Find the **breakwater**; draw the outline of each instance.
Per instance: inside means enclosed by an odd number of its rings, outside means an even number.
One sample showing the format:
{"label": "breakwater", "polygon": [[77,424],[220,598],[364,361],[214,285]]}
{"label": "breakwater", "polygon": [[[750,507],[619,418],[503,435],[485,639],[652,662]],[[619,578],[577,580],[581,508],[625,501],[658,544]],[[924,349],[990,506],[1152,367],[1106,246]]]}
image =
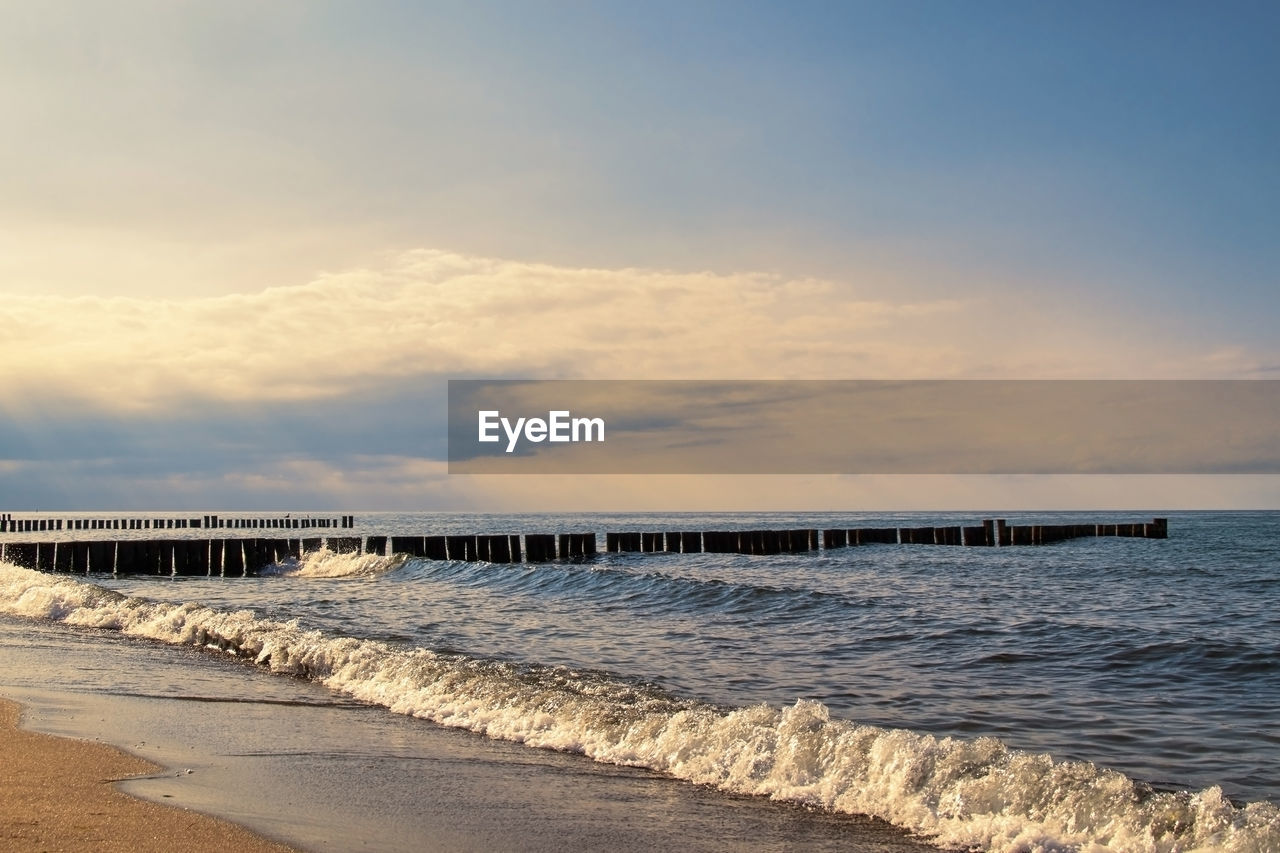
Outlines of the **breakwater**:
{"label": "breakwater", "polygon": [[250,516],[221,517],[217,515],[205,515],[197,517],[145,517],[49,518],[45,517],[15,518],[12,513],[2,513],[0,517],[0,532],[51,532],[84,530],[242,529],[310,529],[355,528],[355,515],[343,515],[337,518],[308,516],[293,517],[291,513],[281,517]]}
{"label": "breakwater", "polygon": [[[19,542],[0,541],[0,560],[28,568],[49,572],[237,577],[256,574],[266,567],[303,559],[305,555],[326,549],[337,554],[401,555],[423,559],[511,563],[587,559],[599,553],[596,533],[517,534],[267,537],[202,537]],[[1010,525],[1003,519],[987,519],[977,525],[721,531],[620,531],[604,533],[605,551],[612,553],[731,553],[759,555],[812,552],[873,545],[913,545],[979,547],[1041,546],[1084,537],[1168,538],[1168,519],[1156,518],[1149,522],[1054,525]],[[354,527],[354,516],[342,516],[334,526]],[[301,522],[305,519],[251,519]],[[237,525],[230,529],[263,529]]]}

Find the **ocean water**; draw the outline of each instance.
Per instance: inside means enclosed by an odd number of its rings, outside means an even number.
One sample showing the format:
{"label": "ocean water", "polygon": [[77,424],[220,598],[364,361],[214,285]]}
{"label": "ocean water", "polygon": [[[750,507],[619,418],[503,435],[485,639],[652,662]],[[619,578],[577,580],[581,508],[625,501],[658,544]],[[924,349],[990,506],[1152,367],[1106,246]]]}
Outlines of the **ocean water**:
{"label": "ocean water", "polygon": [[[263,671],[305,678],[385,710],[527,746],[582,754],[596,761],[643,768],[729,792],[799,802],[824,811],[873,815],[946,847],[1004,850],[1280,850],[1280,518],[1276,513],[1173,513],[1169,540],[1083,539],[1039,547],[994,548],[882,545],[789,555],[604,554],[577,562],[501,565],[318,553],[251,579],[45,576],[0,564],[0,612],[237,655]],[[356,514],[358,535],[393,534],[598,532],[625,530],[707,530],[955,524],[999,515],[1015,523],[1145,520],[1152,513],[913,514],[556,515]]]}

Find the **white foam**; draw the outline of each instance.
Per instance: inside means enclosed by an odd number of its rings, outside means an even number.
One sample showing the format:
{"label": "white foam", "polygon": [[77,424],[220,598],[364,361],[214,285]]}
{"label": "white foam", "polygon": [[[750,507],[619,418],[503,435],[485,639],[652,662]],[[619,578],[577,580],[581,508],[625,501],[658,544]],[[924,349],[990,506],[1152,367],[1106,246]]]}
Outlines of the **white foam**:
{"label": "white foam", "polygon": [[74,624],[116,628],[129,635],[225,649],[279,672],[308,677],[340,691],[395,711],[533,746],[576,751],[600,761],[651,768],[679,778],[731,791],[808,804],[835,811],[875,815],[944,845],[1000,851],[1130,851],[1138,852],[1229,851],[1256,853],[1280,850],[1280,808],[1264,802],[1236,808],[1214,787],[1199,792],[1155,793],[1121,774],[1084,762],[1068,762],[1010,749],[994,738],[962,740],[833,720],[822,704],[805,700],[783,709],[761,705],[729,711],[641,691],[631,685],[563,669],[539,670],[304,630],[297,623],[260,620],[250,611],[223,612],[192,603],[168,604],[123,596],[86,583],[0,564],[0,611]]}
{"label": "white foam", "polygon": [[291,558],[278,564],[263,568],[259,574],[322,578],[364,577],[382,574],[398,566],[404,560],[371,554],[337,553],[326,548],[307,553],[301,561]]}

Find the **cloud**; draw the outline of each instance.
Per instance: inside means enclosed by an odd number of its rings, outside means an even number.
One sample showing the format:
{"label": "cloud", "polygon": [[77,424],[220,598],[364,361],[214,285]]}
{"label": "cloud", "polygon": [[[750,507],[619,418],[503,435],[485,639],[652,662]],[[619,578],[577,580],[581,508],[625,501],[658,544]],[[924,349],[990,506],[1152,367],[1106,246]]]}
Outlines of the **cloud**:
{"label": "cloud", "polygon": [[904,300],[852,284],[758,273],[724,274],[637,269],[582,269],[419,249],[396,256],[382,266],[326,275],[306,284],[194,299],[9,295],[0,304],[0,362],[7,366],[0,402],[13,413],[56,401],[108,411],[144,413],[199,400],[232,405],[332,399],[417,377],[608,378],[897,378],[1105,376],[1162,375],[1238,374],[1251,363],[1246,352],[1218,352],[1206,359],[1147,346],[1139,334],[1118,337],[1061,315],[1045,320],[1043,306],[993,305],[977,299]]}
{"label": "cloud", "polygon": [[399,256],[386,267],[326,276],[304,285],[196,299],[13,296],[0,305],[0,361],[12,367],[3,394],[11,406],[37,396],[62,396],[114,410],[145,410],[178,399],[202,398],[232,402],[304,400],[345,395],[375,382],[419,375],[478,375],[530,377],[712,376],[773,377],[845,372],[850,364],[918,362],[916,370],[941,363],[947,346],[936,344],[907,355],[884,331],[961,310],[959,302],[900,303],[860,297],[827,282],[755,274],[723,275],[627,269],[576,269],[465,256],[438,251],[416,251]]}

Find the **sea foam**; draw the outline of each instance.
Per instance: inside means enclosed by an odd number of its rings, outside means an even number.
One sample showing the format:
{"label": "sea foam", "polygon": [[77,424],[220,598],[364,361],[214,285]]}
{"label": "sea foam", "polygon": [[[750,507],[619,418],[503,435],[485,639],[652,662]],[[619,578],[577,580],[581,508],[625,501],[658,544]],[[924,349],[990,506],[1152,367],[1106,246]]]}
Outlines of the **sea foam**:
{"label": "sea foam", "polygon": [[265,567],[257,572],[261,575],[288,576],[323,578],[366,577],[383,574],[403,564],[403,558],[387,557],[374,554],[354,553],[340,553],[323,548],[307,554],[300,560],[291,558],[280,563]]}
{"label": "sea foam", "polygon": [[349,695],[401,713],[533,746],[581,753],[598,761],[649,768],[678,778],[731,791],[806,804],[838,812],[874,815],[945,846],[1008,851],[1280,851],[1280,809],[1266,801],[1236,807],[1215,786],[1199,792],[1159,792],[1122,774],[1094,765],[1011,749],[995,738],[955,739],[834,719],[820,702],[800,701],[788,707],[721,708],[593,672],[483,659],[307,630],[294,623],[260,619],[251,610],[221,611],[196,603],[172,604],[125,596],[84,581],[44,574],[0,563],[0,612],[74,625],[114,629],[128,635],[231,652],[274,672],[309,678]]}

